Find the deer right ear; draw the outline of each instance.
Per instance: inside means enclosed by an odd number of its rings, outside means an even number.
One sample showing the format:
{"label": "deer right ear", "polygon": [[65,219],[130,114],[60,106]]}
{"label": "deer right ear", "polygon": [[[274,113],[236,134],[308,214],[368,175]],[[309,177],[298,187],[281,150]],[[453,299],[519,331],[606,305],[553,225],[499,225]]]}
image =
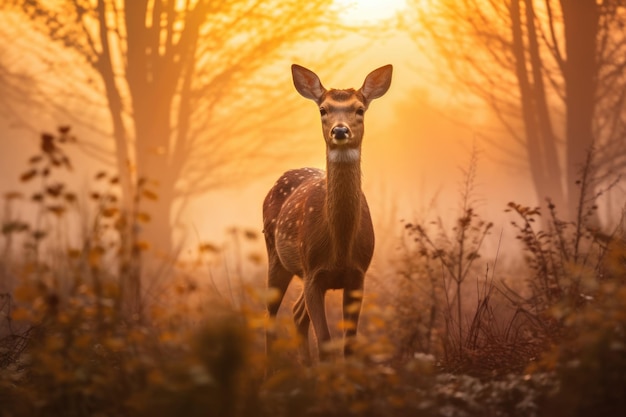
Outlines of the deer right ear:
{"label": "deer right ear", "polygon": [[380,97],[386,93],[390,86],[393,68],[392,65],[386,65],[371,72],[366,78],[363,85],[360,90],[364,96],[367,102]]}
{"label": "deer right ear", "polygon": [[323,87],[319,78],[315,73],[297,64],[291,66],[294,85],[297,91],[304,97],[318,102],[326,91],[327,90]]}

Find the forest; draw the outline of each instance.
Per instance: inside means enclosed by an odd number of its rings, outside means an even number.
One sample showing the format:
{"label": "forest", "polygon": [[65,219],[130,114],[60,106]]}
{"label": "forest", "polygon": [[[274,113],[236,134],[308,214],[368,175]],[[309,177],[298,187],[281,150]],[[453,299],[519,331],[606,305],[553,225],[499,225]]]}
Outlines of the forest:
{"label": "forest", "polygon": [[[392,1],[300,0],[0,0],[0,198],[0,417],[43,416],[559,416],[623,416],[626,411],[626,187],[626,0],[396,0]],[[327,290],[324,307],[331,339],[324,342],[306,278],[294,278],[285,294],[267,283],[276,268],[272,219],[262,217],[264,199],[281,174],[293,168],[327,169],[328,198],[322,207],[331,213],[331,187],[338,181],[331,152],[364,125],[367,132],[356,150],[358,183],[367,197],[376,243],[363,286],[356,291]],[[315,73],[326,88],[357,88],[356,125],[324,130],[345,97],[328,105]],[[331,235],[326,265],[339,265],[340,242],[349,240],[351,213],[342,211],[337,228],[348,237]],[[276,317],[270,307],[285,296]],[[354,300],[361,314],[355,326]]]}

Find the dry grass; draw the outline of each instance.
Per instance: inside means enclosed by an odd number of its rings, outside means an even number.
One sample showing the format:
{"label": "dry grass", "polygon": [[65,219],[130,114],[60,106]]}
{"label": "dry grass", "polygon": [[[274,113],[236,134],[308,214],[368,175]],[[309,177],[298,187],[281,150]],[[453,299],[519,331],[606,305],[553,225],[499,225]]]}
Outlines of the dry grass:
{"label": "dry grass", "polygon": [[[207,244],[199,245],[197,259],[169,268],[170,274],[159,289],[127,286],[142,269],[141,256],[133,256],[131,265],[122,247],[141,255],[143,245],[136,236],[128,235],[115,200],[115,177],[104,173],[98,180],[90,217],[75,206],[80,197],[57,182],[56,174],[71,162],[63,158],[69,130],[52,136],[54,158],[46,152],[31,160],[23,181],[41,180],[30,198],[7,193],[2,237],[3,251],[0,276],[0,416],[174,415],[261,416],[412,416],[416,415],[519,416],[622,415],[625,408],[623,391],[626,381],[626,247],[622,228],[604,236],[586,225],[560,221],[553,206],[548,206],[548,220],[540,221],[541,210],[510,204],[527,258],[527,285],[524,291],[510,289],[499,276],[496,259],[478,267],[483,240],[493,227],[479,215],[471,193],[476,163],[473,159],[464,179],[459,219],[448,230],[444,221],[407,223],[402,258],[397,264],[397,290],[368,295],[356,355],[303,368],[297,361],[295,331],[288,315],[280,316],[276,323],[268,323],[262,306],[267,295],[261,282],[251,285],[237,276],[208,276],[203,267],[209,257],[222,254],[223,249]],[[279,368],[268,374],[262,338],[267,326],[276,326],[282,336],[270,361]],[[77,216],[87,228],[78,243],[62,235],[69,216]],[[241,239],[257,238],[247,231],[238,232],[236,262],[259,262],[241,255]],[[20,217],[18,204],[35,206],[33,222]],[[149,216],[137,209],[127,222],[147,221]],[[237,275],[249,270],[239,265]]]}

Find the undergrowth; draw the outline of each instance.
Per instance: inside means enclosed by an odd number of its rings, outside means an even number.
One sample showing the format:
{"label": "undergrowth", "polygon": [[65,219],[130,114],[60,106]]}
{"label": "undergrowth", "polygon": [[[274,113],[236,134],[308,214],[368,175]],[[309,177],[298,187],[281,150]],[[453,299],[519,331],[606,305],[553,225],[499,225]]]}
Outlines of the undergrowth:
{"label": "undergrowth", "polygon": [[[494,226],[482,218],[473,195],[476,158],[465,173],[458,218],[451,226],[443,220],[405,222],[403,248],[393,295],[367,294],[367,315],[353,356],[304,367],[298,362],[296,333],[288,315],[280,315],[276,323],[269,323],[262,306],[267,295],[263,283],[252,284],[201,274],[201,266],[209,256],[221,255],[222,248],[206,243],[199,244],[195,267],[177,265],[166,288],[149,298],[138,280],[146,244],[135,231],[151,217],[140,208],[142,198],[156,198],[147,181],[137,181],[133,210],[121,209],[115,175],[99,173],[86,197],[69,189],[61,174],[72,166],[63,147],[73,145],[69,129],[63,128],[55,135],[42,135],[42,152],[31,158],[21,178],[25,188],[37,181],[31,194],[11,192],[5,194],[0,271],[0,416],[169,416],[173,415],[258,416],[520,416],[623,415],[626,395],[626,244],[621,226],[606,235],[589,224],[595,206],[585,199],[585,208],[573,223],[560,220],[555,207],[548,203],[545,218],[541,210],[512,203],[508,207],[526,257],[527,269],[516,283],[503,279],[496,260],[484,255],[483,242]],[[263,349],[263,336],[267,325],[285,329],[269,359]],[[235,257],[243,262],[241,239],[256,240],[255,232],[233,230]],[[68,231],[72,221],[83,226],[77,237]],[[226,279],[227,291],[221,291],[215,282]],[[279,366],[268,372],[268,362]]]}

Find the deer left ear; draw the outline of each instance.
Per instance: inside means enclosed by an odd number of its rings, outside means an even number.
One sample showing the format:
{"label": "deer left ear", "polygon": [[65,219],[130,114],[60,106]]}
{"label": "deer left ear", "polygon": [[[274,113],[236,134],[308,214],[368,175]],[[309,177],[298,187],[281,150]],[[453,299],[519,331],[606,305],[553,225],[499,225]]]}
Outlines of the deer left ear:
{"label": "deer left ear", "polygon": [[388,91],[391,82],[393,66],[391,65],[386,65],[371,72],[366,78],[363,85],[360,90],[367,102],[382,96]]}
{"label": "deer left ear", "polygon": [[294,85],[297,91],[306,98],[319,102],[322,96],[326,91],[322,85],[318,76],[310,70],[294,63],[291,68]]}

